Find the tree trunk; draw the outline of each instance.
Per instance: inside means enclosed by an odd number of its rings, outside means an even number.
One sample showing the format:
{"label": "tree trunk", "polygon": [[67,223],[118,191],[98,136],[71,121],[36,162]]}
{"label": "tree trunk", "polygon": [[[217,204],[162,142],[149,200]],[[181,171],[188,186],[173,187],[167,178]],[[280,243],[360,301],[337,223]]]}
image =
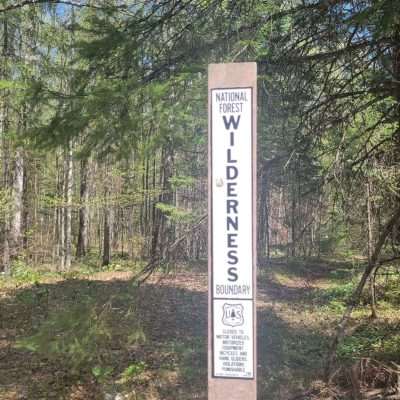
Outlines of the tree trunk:
{"label": "tree trunk", "polygon": [[104,221],[103,244],[103,250],[102,265],[105,266],[109,265],[111,262],[111,240],[112,242],[111,235],[111,211],[108,205],[106,205],[104,209]]}
{"label": "tree trunk", "polygon": [[[23,204],[22,227],[22,244],[24,251],[28,251],[28,235],[27,233],[29,229],[28,225],[29,223],[29,208],[30,210],[29,204],[28,183],[28,171],[27,167],[28,163],[28,160],[25,160],[24,164],[24,168],[23,177],[24,175],[23,184]],[[34,199],[38,199],[39,197],[38,193],[34,192]],[[35,200],[32,206],[36,207]]]}
{"label": "tree trunk", "polygon": [[[8,173],[9,159],[8,142],[5,136],[8,129],[8,112],[6,91],[3,91],[2,96],[0,96],[0,133],[2,156],[2,189],[6,195],[9,186]],[[9,274],[10,272],[9,236],[8,222],[10,220],[6,206],[4,212],[1,216],[2,223],[1,228],[2,237],[3,241],[2,245],[3,249],[2,259],[0,268],[4,273]],[[7,71],[6,60],[8,56],[8,27],[7,18],[3,17],[3,33],[2,50],[0,66],[0,79],[7,79],[8,74]]]}
{"label": "tree trunk", "polygon": [[[374,239],[373,236],[373,217],[372,212],[371,189],[371,184],[369,176],[366,186],[367,208],[367,214],[368,236],[368,262],[371,263],[373,254]],[[375,284],[376,278],[377,267],[374,267],[370,277],[370,300],[371,314],[371,318],[375,319],[377,318],[376,299],[376,288]]]}
{"label": "tree trunk", "polygon": [[65,200],[64,223],[64,260],[63,267],[65,270],[69,270],[71,266],[72,250],[72,208],[73,186],[73,166],[72,145],[71,141],[68,146],[67,153],[65,159]]}
{"label": "tree trunk", "polygon": [[269,216],[268,214],[269,210],[268,205],[268,180],[266,168],[267,167],[263,166],[260,172],[260,184],[259,197],[258,201],[259,205],[258,208],[259,212],[258,219],[258,243],[257,247],[258,251],[258,258],[261,262],[264,258],[266,254],[269,260],[269,225],[268,220]]}
{"label": "tree trunk", "polygon": [[290,256],[295,258],[296,254],[296,196],[294,183],[292,183],[292,187],[291,189],[292,193],[291,206],[291,237]]}
{"label": "tree trunk", "polygon": [[368,239],[367,243],[368,247],[368,258],[369,262],[372,258],[373,252],[373,240],[374,242],[373,233],[373,220],[372,211],[371,190],[371,184],[370,179],[369,177],[366,186],[367,208],[367,215],[368,235]]}
{"label": "tree trunk", "polygon": [[11,258],[14,258],[18,256],[21,248],[22,240],[23,209],[24,174],[24,160],[23,151],[21,148],[17,148],[15,155],[15,157],[12,197],[12,216],[10,230],[11,247],[10,252]]}
{"label": "tree trunk", "polygon": [[104,218],[103,241],[103,246],[102,265],[105,266],[109,265],[111,263],[112,253],[111,244],[112,246],[112,220],[113,218],[111,206],[109,203],[109,198],[112,191],[112,178],[107,165],[105,172],[106,177],[104,181]]}
{"label": "tree trunk", "polygon": [[89,171],[88,160],[81,160],[80,179],[80,200],[81,206],[79,212],[79,227],[77,247],[77,257],[82,257],[86,256],[88,249],[88,235],[89,213],[89,208],[88,204],[89,196],[89,184],[88,186]]}
{"label": "tree trunk", "polygon": [[[6,206],[3,216],[3,220],[4,219],[2,228],[3,240],[2,268],[1,268],[3,272],[8,276],[11,272],[10,252],[9,239],[9,214]],[[8,160],[7,143],[3,136],[3,166],[2,164],[3,170],[3,187],[5,191],[7,190],[9,185],[8,178]],[[2,132],[4,134],[7,121],[6,114],[3,114],[2,123]]]}
{"label": "tree trunk", "polygon": [[[153,208],[153,224],[152,237],[151,252],[150,256],[152,260],[159,258],[159,255],[162,255],[166,246],[166,242],[174,240],[172,236],[173,232],[171,230],[167,231],[166,229],[166,217],[162,214],[160,210],[156,208],[154,203]],[[171,204],[173,198],[170,181],[173,174],[174,158],[173,150],[171,145],[166,145],[162,151],[160,171],[160,186],[162,190],[158,200],[160,203]]]}
{"label": "tree trunk", "polygon": [[65,246],[64,248],[65,240],[65,213],[64,200],[65,164],[65,160],[61,162],[63,156],[62,153],[59,155],[57,154],[56,162],[57,176],[57,189],[58,203],[56,214],[57,235],[56,256],[59,257],[59,266],[61,271],[65,270],[64,269],[65,257]]}

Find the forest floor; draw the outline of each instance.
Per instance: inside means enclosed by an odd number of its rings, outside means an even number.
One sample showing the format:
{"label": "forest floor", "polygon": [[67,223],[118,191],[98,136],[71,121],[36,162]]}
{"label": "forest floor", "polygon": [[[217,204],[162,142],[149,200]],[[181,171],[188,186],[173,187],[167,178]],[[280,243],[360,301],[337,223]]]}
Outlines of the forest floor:
{"label": "forest floor", "polygon": [[[106,271],[94,273],[42,274],[15,279],[0,278],[0,400],[37,400],[42,399],[67,400],[118,400],[127,399],[172,400],[207,399],[207,277],[204,264],[200,264],[188,270],[183,268],[168,274],[157,274],[139,288],[132,279],[133,271]],[[359,271],[353,263],[338,262],[286,261],[281,260],[260,269],[258,281],[258,397],[263,400],[286,400],[319,383],[331,336],[344,307],[345,298],[351,291]],[[351,325],[353,332],[339,349],[338,355],[344,364],[356,358],[366,356],[400,362],[400,318],[395,298],[385,298],[380,302],[379,317],[373,324],[368,319],[369,312],[367,306],[356,309]]]}

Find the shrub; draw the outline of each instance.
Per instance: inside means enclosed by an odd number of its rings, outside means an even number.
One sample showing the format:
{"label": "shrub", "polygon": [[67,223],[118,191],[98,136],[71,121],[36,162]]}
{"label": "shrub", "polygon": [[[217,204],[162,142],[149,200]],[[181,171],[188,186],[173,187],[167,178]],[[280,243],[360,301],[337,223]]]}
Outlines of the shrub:
{"label": "shrub", "polygon": [[[102,377],[111,373],[108,368],[98,367],[103,365],[108,353],[115,341],[116,333],[120,333],[120,324],[116,322],[110,302],[100,306],[89,299],[64,310],[53,311],[41,326],[36,334],[18,341],[17,347],[36,352],[54,361],[60,359],[75,373],[91,371],[94,376]],[[136,332],[136,335],[125,338],[126,343],[144,339],[140,327],[130,324],[132,330]],[[128,318],[133,317],[129,314]]]}

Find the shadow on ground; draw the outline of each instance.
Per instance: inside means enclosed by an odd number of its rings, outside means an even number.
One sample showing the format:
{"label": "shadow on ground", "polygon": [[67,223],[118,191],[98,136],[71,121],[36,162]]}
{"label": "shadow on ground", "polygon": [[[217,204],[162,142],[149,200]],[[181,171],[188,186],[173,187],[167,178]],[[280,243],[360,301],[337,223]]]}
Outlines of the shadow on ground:
{"label": "shadow on ground", "polygon": [[[147,284],[138,289],[132,281],[118,279],[103,281],[75,279],[47,284],[38,284],[28,288],[19,289],[0,298],[0,400],[29,399],[64,399],[77,400],[103,399],[104,392],[135,391],[138,399],[183,400],[207,398],[207,300],[205,275],[199,276],[200,284],[195,285],[184,276],[179,276]],[[259,398],[265,400],[287,399],[319,375],[327,340],[323,332],[292,325],[276,314],[272,307],[264,307],[258,311],[258,372]],[[305,295],[301,292],[294,295],[287,292],[288,302]],[[71,328],[71,321],[80,321]]]}
{"label": "shadow on ground", "polygon": [[278,258],[273,258],[269,261],[265,260],[260,263],[259,271],[266,271],[271,269],[283,271],[287,276],[300,278],[313,279],[327,279],[341,282],[349,278],[358,271],[362,270],[364,264],[363,264],[362,260],[352,263],[347,260],[327,259],[320,259],[315,257],[293,258],[280,257]]}
{"label": "shadow on ground", "polygon": [[341,313],[345,303],[354,290],[354,286],[357,281],[357,274],[362,268],[343,262],[329,262],[325,261],[317,265],[316,260],[309,260],[303,264],[296,260],[291,260],[288,265],[282,260],[278,260],[261,269],[258,279],[258,289],[261,296],[268,299],[272,302],[279,302],[295,308],[306,308],[312,311],[321,310],[323,306],[327,306],[336,309],[336,312]]}

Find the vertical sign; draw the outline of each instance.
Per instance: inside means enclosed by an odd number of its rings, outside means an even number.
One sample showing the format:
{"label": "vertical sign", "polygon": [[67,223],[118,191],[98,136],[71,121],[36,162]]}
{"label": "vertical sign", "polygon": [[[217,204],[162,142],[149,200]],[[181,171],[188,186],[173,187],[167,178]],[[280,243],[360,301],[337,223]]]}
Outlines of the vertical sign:
{"label": "vertical sign", "polygon": [[256,63],[236,63],[232,64],[213,64],[209,66],[209,314],[209,400],[256,400],[256,314],[255,305],[256,283],[256,82],[257,76]]}

